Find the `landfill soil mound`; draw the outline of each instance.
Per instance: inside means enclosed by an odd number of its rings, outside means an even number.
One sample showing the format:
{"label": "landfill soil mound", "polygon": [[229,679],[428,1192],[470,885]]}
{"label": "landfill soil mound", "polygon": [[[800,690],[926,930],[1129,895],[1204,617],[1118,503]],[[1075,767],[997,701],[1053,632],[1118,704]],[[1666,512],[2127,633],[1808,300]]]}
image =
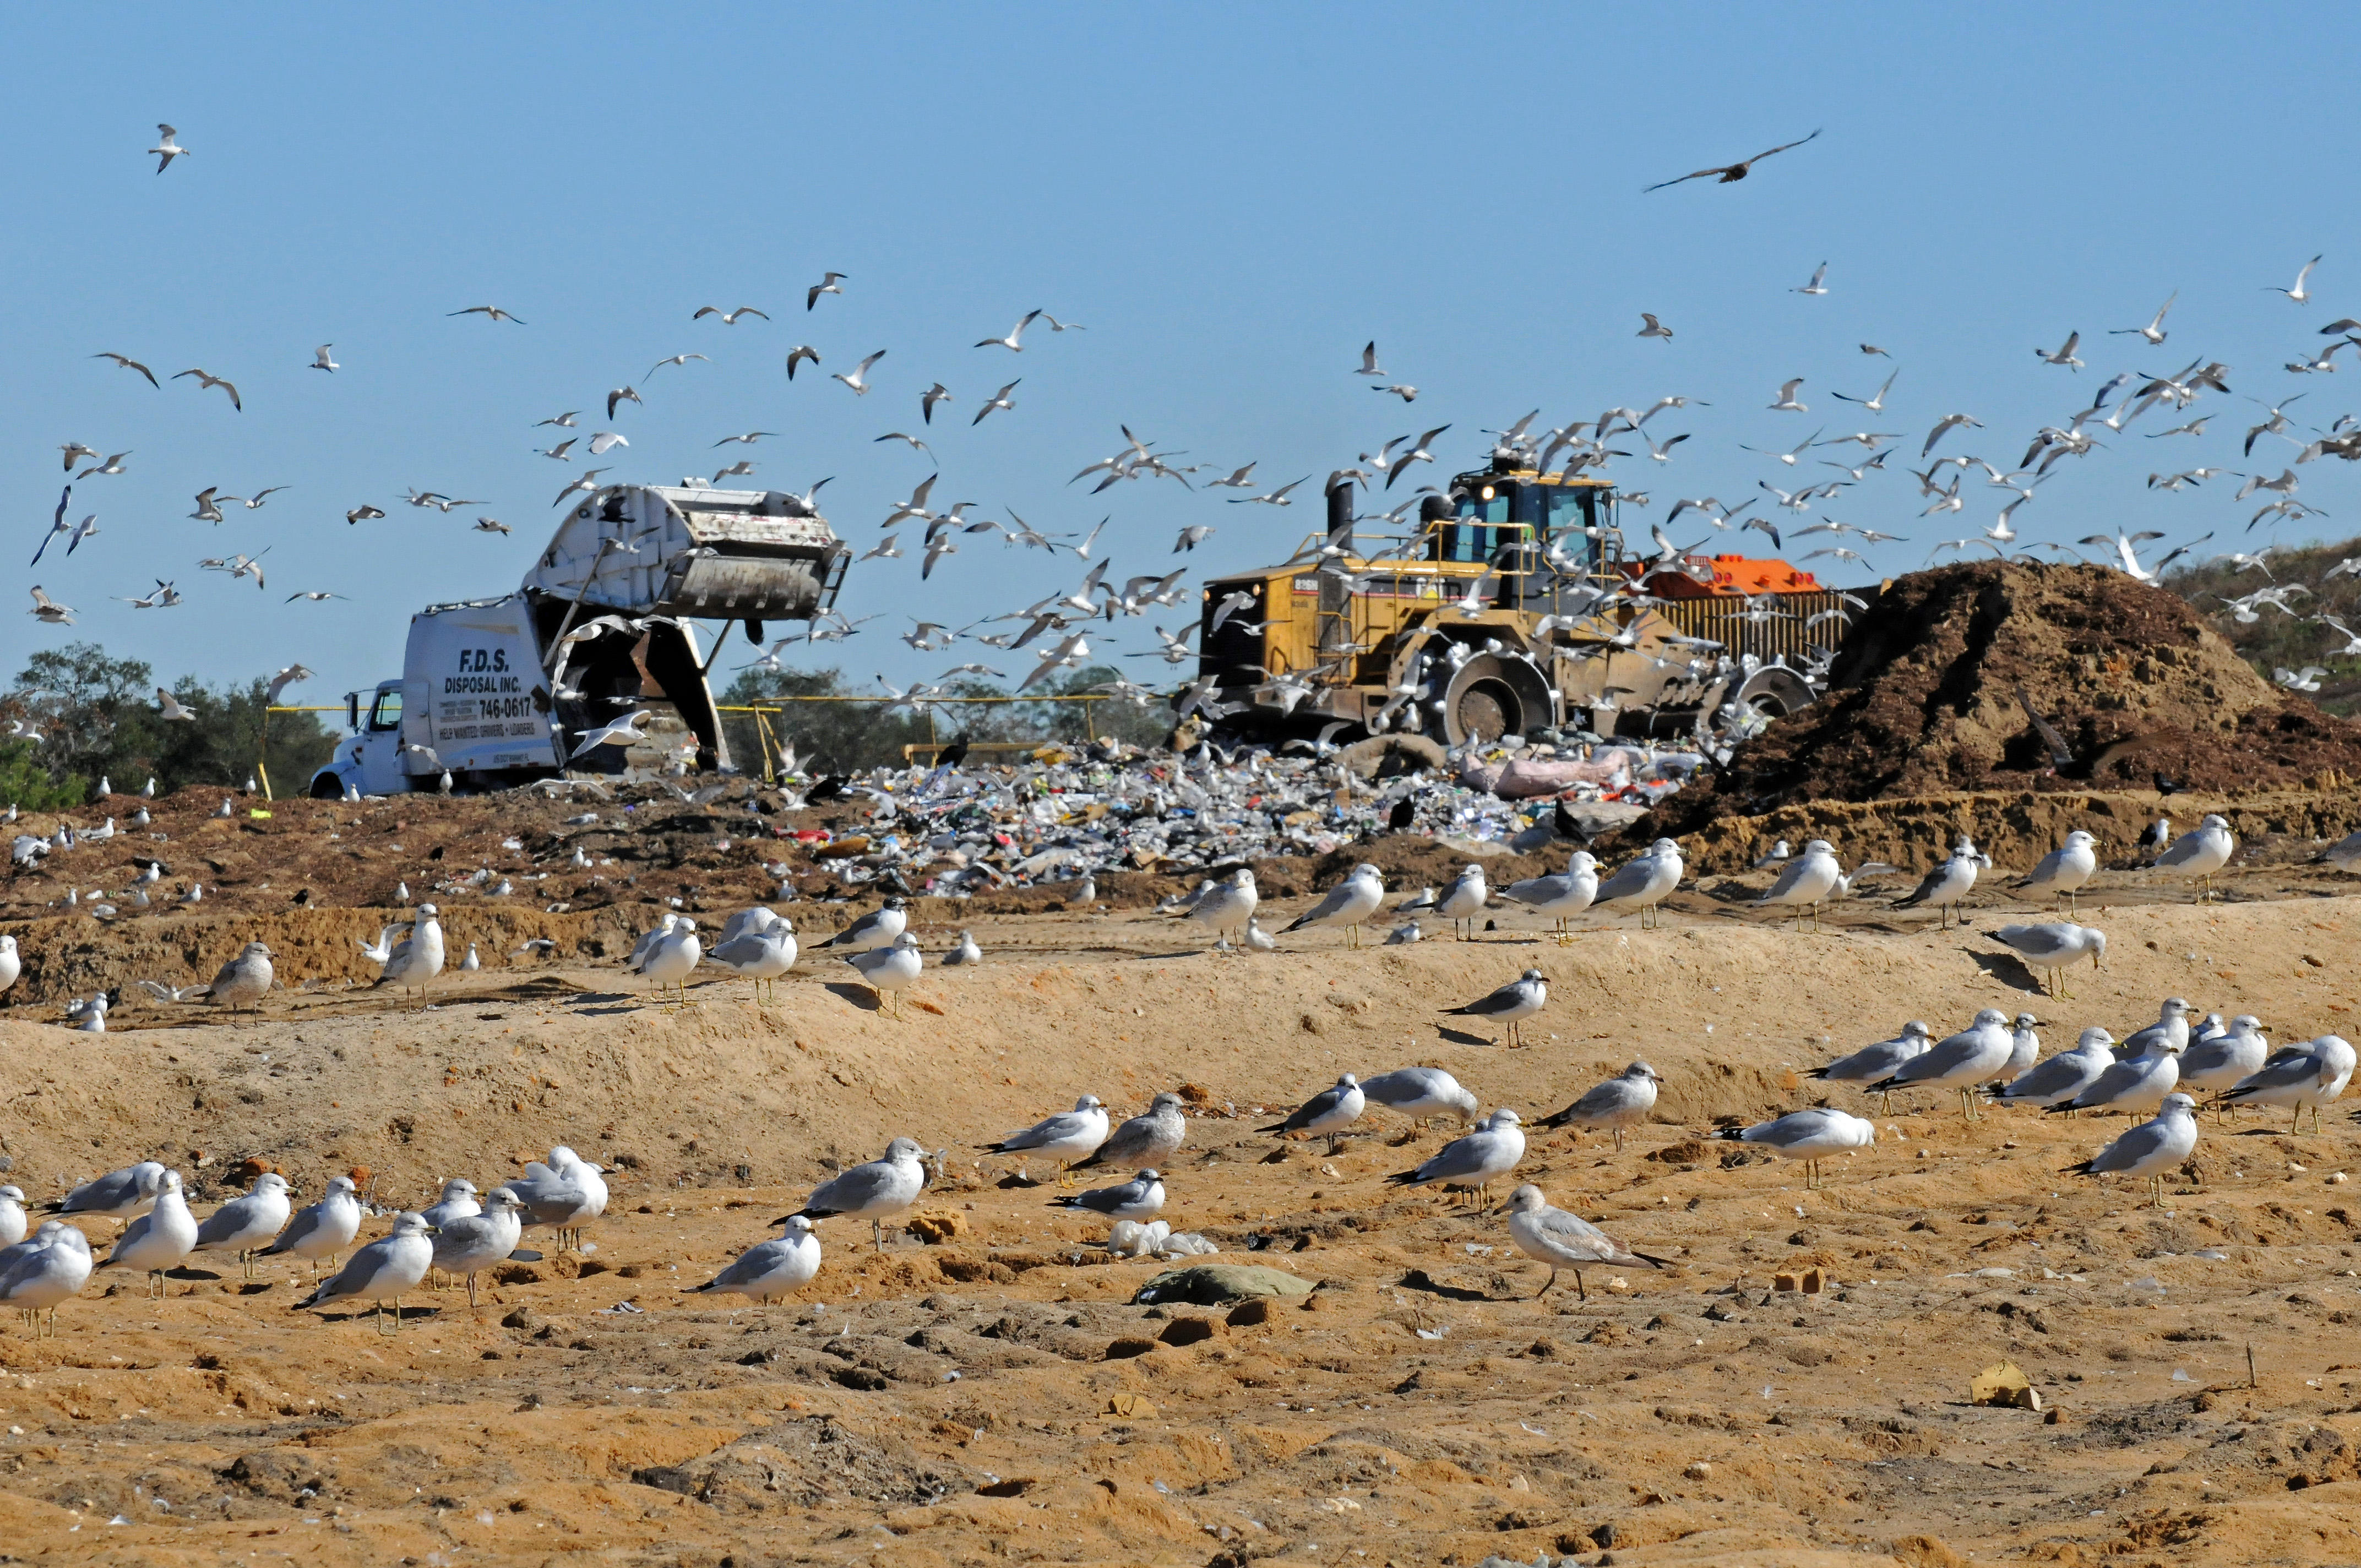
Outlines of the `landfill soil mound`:
{"label": "landfill soil mound", "polygon": [[[2213,793],[2324,786],[2361,773],[2361,724],[2333,718],[2261,678],[2181,598],[2096,565],[2023,565],[1992,561],[1951,565],[1898,578],[1848,633],[1832,667],[1828,697],[1743,746],[1719,777],[1675,795],[1658,815],[1661,831],[1691,832],[1732,811],[1750,815],[1806,800],[1856,801],[1971,790],[2070,791],[2119,788],[2158,773],[2189,789]],[[2019,696],[2020,686],[2067,742],[2076,763],[2058,769]]]}

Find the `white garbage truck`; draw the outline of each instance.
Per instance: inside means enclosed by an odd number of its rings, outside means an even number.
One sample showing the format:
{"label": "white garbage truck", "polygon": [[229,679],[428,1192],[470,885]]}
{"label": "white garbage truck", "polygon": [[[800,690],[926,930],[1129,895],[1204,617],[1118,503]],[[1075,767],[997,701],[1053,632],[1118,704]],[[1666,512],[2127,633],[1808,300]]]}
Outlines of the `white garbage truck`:
{"label": "white garbage truck", "polygon": [[[311,795],[327,798],[437,788],[446,771],[459,788],[499,788],[566,773],[614,776],[684,760],[703,772],[733,765],[708,678],[732,621],[742,622],[750,645],[763,641],[766,623],[811,620],[831,608],[852,553],[804,498],[777,492],[718,489],[686,481],[681,486],[617,485],[589,495],[568,512],[517,590],[498,598],[431,606],[412,618],[401,678],[346,696],[349,734],[311,782]],[[585,745],[588,737],[638,709],[650,711],[638,741]],[[697,620],[719,622],[701,648]]]}

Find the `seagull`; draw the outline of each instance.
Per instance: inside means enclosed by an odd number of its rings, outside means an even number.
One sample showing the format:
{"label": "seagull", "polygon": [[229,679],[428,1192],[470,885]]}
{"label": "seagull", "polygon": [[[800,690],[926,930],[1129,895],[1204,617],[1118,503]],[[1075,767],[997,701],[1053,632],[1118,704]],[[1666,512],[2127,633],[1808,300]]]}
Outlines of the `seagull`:
{"label": "seagull", "polygon": [[1809,281],[1805,285],[1795,288],[1789,291],[1807,295],[1826,295],[1828,291],[1823,282],[1828,268],[1828,263],[1824,260],[1816,269]]}
{"label": "seagull", "polygon": [[1050,1201],[1049,1207],[1095,1213],[1111,1220],[1146,1221],[1160,1211],[1166,1201],[1166,1189],[1159,1171],[1151,1168],[1140,1170],[1130,1182],[1060,1196]]}
{"label": "seagull", "polygon": [[1014,352],[1022,352],[1021,333],[1035,321],[1042,316],[1043,312],[1037,309],[1027,313],[1005,337],[983,340],[974,345],[975,347],[1000,346]]}
{"label": "seagull", "polygon": [[1907,1087],[1949,1088],[1959,1091],[1964,1118],[1973,1120],[1973,1088],[1991,1081],[2007,1067],[2015,1043],[2007,1014],[1995,1008],[1979,1010],[1970,1029],[1948,1037],[1899,1064],[1889,1076],[1866,1085],[1871,1091],[1888,1093]]}
{"label": "seagull", "polygon": [[642,378],[652,377],[655,369],[661,368],[668,365],[684,367],[687,361],[693,359],[710,363],[709,357],[700,353],[683,353],[661,359],[653,366]]}
{"label": "seagull", "polygon": [[1109,1136],[1109,1119],[1102,1102],[1094,1096],[1085,1094],[1079,1099],[1071,1111],[1054,1114],[1030,1127],[1007,1134],[994,1143],[980,1146],[985,1152],[1039,1156],[1060,1161],[1061,1172],[1073,1162],[1092,1155]]}
{"label": "seagull", "polygon": [[787,1219],[799,1218],[812,1223],[833,1217],[871,1218],[873,1245],[882,1254],[882,1218],[907,1210],[928,1185],[923,1146],[914,1139],[898,1136],[890,1142],[880,1159],[851,1167],[815,1189],[803,1207]]}
{"label": "seagull", "polygon": [[118,476],[125,472],[124,461],[132,452],[127,451],[109,455],[103,463],[82,470],[72,477],[76,482],[96,475]]}
{"label": "seagull", "polygon": [[2075,350],[2079,343],[2079,331],[2070,332],[2062,345],[2053,353],[2036,345],[2034,352],[2046,364],[2064,367],[2078,370],[2085,366],[2085,362],[2075,356]]}
{"label": "seagull", "polygon": [[646,738],[636,727],[653,717],[651,710],[641,709],[609,723],[595,730],[585,733],[569,754],[570,761],[598,746],[611,743],[634,744]]}
{"label": "seagull", "polygon": [[489,322],[510,321],[521,325],[526,323],[505,310],[489,305],[480,305],[445,313],[450,316],[476,313],[484,314]]}
{"label": "seagull", "polygon": [[1635,335],[1645,338],[1657,338],[1669,343],[1675,335],[1673,329],[1664,326],[1655,314],[1643,312],[1642,315],[1644,325]]}
{"label": "seagull", "polygon": [[2186,1162],[2199,1140],[2192,1097],[2172,1092],[2163,1096],[2154,1119],[2122,1134],[2091,1159],[2065,1168],[2067,1173],[2099,1175],[2116,1173],[2150,1179],[2154,1189],[2156,1207],[2161,1210],[2163,1173]]}
{"label": "seagull", "polygon": [[633,386],[628,386],[610,390],[606,399],[607,416],[611,421],[615,416],[615,410],[620,401],[629,400],[644,407],[644,400]]}
{"label": "seagull", "polygon": [[767,313],[751,305],[742,305],[732,311],[724,311],[718,307],[707,305],[693,313],[692,320],[700,319],[708,314],[719,316],[725,324],[734,326],[741,316],[751,314],[766,321],[770,320]]}
{"label": "seagull", "polygon": [[166,1170],[149,1212],[126,1224],[103,1267],[121,1266],[147,1272],[153,1295],[164,1294],[166,1271],[180,1265],[187,1256],[199,1236],[199,1225],[188,1209],[179,1171]]}
{"label": "seagull", "polygon": [[610,1196],[600,1166],[582,1160],[570,1147],[559,1146],[552,1149],[547,1162],[529,1162],[523,1176],[501,1184],[496,1190],[507,1190],[522,1202],[526,1224],[553,1228],[561,1248],[579,1244],[579,1225],[602,1214]]}
{"label": "seagull", "polygon": [[1299,1132],[1336,1136],[1358,1119],[1367,1102],[1354,1073],[1343,1073],[1332,1087],[1311,1097],[1287,1116],[1281,1123],[1258,1129],[1261,1133],[1283,1136]]}
{"label": "seagull", "polygon": [[236,411],[242,412],[242,402],[237,389],[226,379],[214,376],[202,368],[193,368],[174,374],[173,379],[192,376],[200,378],[200,390],[217,387],[225,390]]}
{"label": "seagull", "polygon": [[333,1266],[335,1256],[357,1237],[362,1217],[356,1182],[348,1175],[338,1175],[329,1181],[323,1200],[296,1212],[280,1236],[260,1253],[263,1256],[291,1255],[310,1261],[315,1279],[321,1259],[327,1258]]}
{"label": "seagull", "polygon": [[2135,334],[2142,336],[2150,345],[2158,345],[2165,342],[2169,334],[2162,325],[2164,319],[2177,299],[2177,289],[2147,326],[2132,329],[2112,329],[2111,335]]}
{"label": "seagull", "polygon": [[[1866,1046],[1819,1068],[1808,1069],[1805,1076],[1828,1082],[1841,1082],[1865,1086],[1890,1079],[1904,1064],[1926,1052],[1933,1043],[1929,1026],[1919,1019],[1907,1022],[1897,1037]],[[1885,1093],[1890,1111],[1890,1091]]]}
{"label": "seagull", "polygon": [[1749,1143],[1780,1157],[1800,1160],[1805,1163],[1807,1190],[1822,1185],[1818,1162],[1830,1155],[1873,1145],[1876,1135],[1873,1122],[1832,1108],[1812,1107],[1746,1127],[1726,1129],[1719,1135],[1722,1138]]}
{"label": "seagull", "polygon": [[1385,893],[1381,872],[1375,864],[1365,862],[1356,865],[1350,873],[1314,905],[1281,930],[1284,935],[1309,927],[1341,926],[1347,930],[1349,946],[1358,947],[1362,926],[1381,906]]}
{"label": "seagull", "polygon": [[784,1217],[779,1223],[786,1227],[782,1235],[750,1247],[703,1285],[691,1288],[694,1292],[737,1293],[764,1304],[791,1295],[817,1275],[822,1260],[820,1245],[810,1220],[799,1214]]}
{"label": "seagull", "polygon": [[794,378],[796,370],[799,363],[806,362],[816,364],[821,362],[821,356],[817,350],[808,345],[797,345],[790,350],[786,357],[786,373],[791,382]]}
{"label": "seagull", "polygon": [[846,955],[843,960],[854,968],[882,1003],[893,1001],[893,1016],[899,1020],[898,992],[915,981],[923,971],[924,959],[916,936],[906,929],[888,945]]}
{"label": "seagull", "polygon": [[544,425],[556,426],[563,428],[575,428],[580,411],[568,411],[558,416],[535,422],[534,429]]}
{"label": "seagull", "polygon": [[2238,843],[2224,818],[2213,813],[2203,816],[2198,828],[2174,840],[2153,863],[2153,869],[2195,881],[2201,890],[2201,900],[2208,889],[2211,876],[2227,864]]}
{"label": "seagull", "polygon": [[1547,1002],[1547,984],[1542,970],[1529,968],[1517,979],[1468,1004],[1443,1010],[1447,1015],[1461,1015],[1499,1020],[1507,1025],[1507,1042],[1511,1048],[1521,1046],[1521,1020],[1542,1012]]}
{"label": "seagull", "polygon": [[2078,829],[2069,834],[2065,844],[2044,858],[2028,875],[2022,886],[2057,895],[2071,904],[2080,890],[2097,871],[2096,837],[2085,830]]}
{"label": "seagull", "polygon": [[176,144],[177,129],[170,125],[159,123],[158,127],[159,137],[159,145],[146,150],[150,154],[160,157],[157,172],[159,176],[175,158],[186,155],[190,150]]}
{"label": "seagull", "polygon": [[840,281],[848,280],[848,275],[828,270],[819,283],[810,286],[807,294],[807,308],[808,312],[816,306],[818,298],[824,294],[831,294],[842,297],[843,291],[838,285]]}
{"label": "seagull", "polygon": [[1810,906],[1817,927],[1821,903],[1839,889],[1843,878],[1833,844],[1816,838],[1806,842],[1801,855],[1784,869],[1771,888],[1754,902],[1759,905],[1790,905],[1796,907],[1796,924],[1799,931],[1805,905]]}
{"label": "seagull", "polygon": [[[469,1212],[437,1219],[431,1211],[424,1216],[436,1234],[429,1268],[466,1277],[470,1306],[478,1304],[477,1273],[511,1257],[522,1235],[523,1201],[513,1190],[503,1188],[492,1191],[480,1206],[468,1199]],[[434,1205],[438,1210],[449,1207],[446,1203]]]}
{"label": "seagull", "polygon": [[1554,919],[1561,933],[1566,930],[1569,918],[1588,909],[1596,897],[1598,883],[1596,858],[1587,851],[1578,850],[1570,853],[1565,872],[1523,880],[1510,884],[1500,893],[1504,899],[1526,905],[1536,913]]}
{"label": "seagull", "polygon": [[118,353],[104,351],[90,356],[108,358],[121,367],[136,371],[149,380],[151,386],[160,387],[152,370],[146,365]]}
{"label": "seagull", "polygon": [[2301,1045],[2280,1048],[2259,1069],[2222,1096],[2224,1104],[2288,1105],[2291,1111],[2290,1134],[2305,1108],[2312,1110],[2317,1132],[2320,1105],[2340,1098],[2356,1068],[2356,1049],[2339,1036],[2324,1035]]}
{"label": "seagull", "polygon": [[1073,1162],[1071,1168],[1127,1168],[1137,1171],[1160,1165],[1185,1143],[1188,1122],[1179,1095],[1161,1091],[1151,1100],[1148,1112],[1121,1123],[1093,1152]]}
{"label": "seagull", "polygon": [[2321,255],[2317,255],[2302,267],[2292,289],[2284,289],[2268,285],[2266,291],[2280,292],[2295,303],[2301,305],[2308,303],[2311,297],[2308,289],[2308,279],[2322,258]]}
{"label": "seagull", "polygon": [[1013,400],[1008,396],[1021,381],[1021,378],[1001,387],[978,411],[972,422],[972,427],[981,422],[983,418],[995,410],[1013,411]]}
{"label": "seagull", "polygon": [[1804,382],[1804,378],[1798,378],[1788,380],[1782,385],[1777,400],[1768,406],[1771,410],[1780,411],[1808,411],[1808,406],[1796,400],[1796,391]]}
{"label": "seagull", "polygon": [[921,395],[923,421],[930,425],[932,408],[939,403],[953,400],[952,395],[939,381],[934,383]]}
{"label": "seagull", "polygon": [[401,1296],[422,1284],[433,1261],[434,1248],[426,1221],[417,1212],[400,1213],[390,1234],[358,1250],[340,1272],[291,1309],[297,1310],[327,1305],[339,1299],[368,1300],[375,1306],[381,1324],[385,1302],[390,1300],[394,1308],[392,1332],[398,1333],[401,1322]]}
{"label": "seagull", "polygon": [[1809,142],[1822,133],[1817,129],[1806,137],[1772,148],[1747,159],[1729,165],[1708,168],[1644,188],[1643,193],[1697,179],[1712,178],[1719,183],[1730,183],[1747,179],[1753,164],[1764,159]]}
{"label": "seagull", "polygon": [[1379,367],[1376,343],[1372,340],[1366,345],[1362,352],[1360,367],[1353,373],[1362,376],[1383,378],[1388,373]]}
{"label": "seagull", "polygon": [[1922,448],[1922,460],[1945,433],[1957,427],[1982,428],[1981,422],[1962,413],[1951,413],[1940,419],[1930,432]]}
{"label": "seagull", "polygon": [[272,1241],[284,1227],[291,1214],[290,1185],[283,1174],[267,1170],[257,1177],[247,1194],[225,1203],[197,1227],[191,1251],[236,1251],[247,1277],[253,1277],[252,1260],[258,1249]]}
{"label": "seagull", "polygon": [[1411,1169],[1387,1177],[1389,1184],[1407,1188],[1442,1183],[1455,1190],[1473,1188],[1481,1193],[1492,1179],[1512,1171],[1526,1153],[1526,1141],[1517,1112],[1503,1107],[1477,1124],[1474,1130],[1443,1146],[1434,1156]]}
{"label": "seagull", "polygon": [[2028,969],[2048,971],[2049,994],[2062,998],[2070,994],[2063,990],[2063,971],[2087,955],[2096,970],[2103,957],[2107,940],[2103,931],[2066,922],[2004,926],[1991,935],[2016,953]]}
{"label": "seagull", "polygon": [[1938,929],[1948,927],[1958,904],[1972,890],[1982,867],[1981,859],[1961,848],[1927,873],[1912,893],[1894,904],[1895,909],[1933,906],[1938,909]]}
{"label": "seagull", "polygon": [[887,353],[881,349],[862,359],[850,375],[833,372],[831,378],[837,379],[859,395],[865,396],[871,389],[864,378],[871,367]]}
{"label": "seagull", "polygon": [[1588,1090],[1567,1107],[1539,1124],[1546,1129],[1570,1125],[1582,1132],[1602,1127],[1611,1129],[1616,1149],[1622,1148],[1625,1127],[1644,1121],[1656,1103],[1661,1076],[1647,1062],[1635,1060],[1619,1074]]}
{"label": "seagull", "polygon": [[1594,1225],[1574,1214],[1550,1205],[1539,1186],[1529,1183],[1519,1186],[1498,1213],[1509,1215],[1509,1233],[1519,1252],[1550,1266],[1550,1277],[1532,1299],[1538,1300],[1553,1287],[1561,1269],[1575,1272],[1579,1299],[1587,1300],[1581,1270],[1588,1265],[1668,1266],[1665,1260],[1630,1252]]}
{"label": "seagull", "polygon": [[1472,939],[1476,921],[1483,914],[1488,900],[1488,887],[1481,863],[1467,863],[1443,894],[1436,905],[1436,912],[1452,921],[1455,930],[1464,939]]}

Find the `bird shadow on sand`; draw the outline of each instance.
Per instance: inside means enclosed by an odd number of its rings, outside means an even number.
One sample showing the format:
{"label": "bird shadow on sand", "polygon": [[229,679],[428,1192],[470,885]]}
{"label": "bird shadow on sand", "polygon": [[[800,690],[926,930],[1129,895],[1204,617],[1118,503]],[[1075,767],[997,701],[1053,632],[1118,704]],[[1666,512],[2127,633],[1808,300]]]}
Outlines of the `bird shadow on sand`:
{"label": "bird shadow on sand", "polygon": [[882,1004],[876,993],[865,986],[849,982],[829,982],[824,986],[827,991],[840,999],[866,1012],[874,1014],[882,1012]]}
{"label": "bird shadow on sand", "polygon": [[1438,1282],[1422,1269],[1413,1268],[1408,1271],[1397,1284],[1397,1288],[1421,1292],[1446,1299],[1461,1301],[1484,1301],[1490,1299],[1484,1291]]}
{"label": "bird shadow on sand", "polygon": [[1489,1047],[1498,1044],[1494,1040],[1448,1026],[1437,1025],[1437,1034],[1441,1038],[1455,1044]]}
{"label": "bird shadow on sand", "polygon": [[578,1005],[635,1002],[642,999],[631,993],[590,992],[577,993],[572,997],[572,1003]]}
{"label": "bird shadow on sand", "polygon": [[[439,1307],[423,1307],[412,1305],[405,1302],[401,1309],[401,1321],[406,1325],[423,1321],[438,1321],[445,1310]],[[340,1314],[322,1313],[319,1320],[324,1323],[353,1322],[373,1320],[378,1315],[373,1309],[365,1309]]]}
{"label": "bird shadow on sand", "polygon": [[2021,959],[2013,954],[1996,954],[1971,949],[1963,949],[1979,969],[1996,981],[2012,988],[2039,994],[2045,991],[2043,985]]}

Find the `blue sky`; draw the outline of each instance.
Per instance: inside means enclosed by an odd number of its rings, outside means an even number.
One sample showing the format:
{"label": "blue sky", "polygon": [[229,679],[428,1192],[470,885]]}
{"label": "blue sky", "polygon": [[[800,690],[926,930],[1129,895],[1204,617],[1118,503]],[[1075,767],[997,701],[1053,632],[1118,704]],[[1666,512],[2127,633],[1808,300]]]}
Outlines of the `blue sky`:
{"label": "blue sky", "polygon": [[[1280,560],[1319,520],[1315,482],[1286,510],[1143,480],[1093,498],[1066,477],[1120,448],[1119,423],[1223,471],[1253,459],[1269,484],[1327,472],[1394,436],[1450,423],[1422,483],[1480,457],[1480,436],[1537,407],[1549,425],[1678,393],[1713,405],[1658,416],[1651,433],[1695,433],[1667,461],[1620,460],[1610,475],[1657,498],[1637,530],[1683,495],[1736,500],[1795,472],[1741,450],[1862,427],[1832,389],[1865,396],[1892,367],[1855,347],[1881,344],[1902,371],[1880,429],[1907,433],[1890,471],[1817,511],[1905,537],[1838,580],[1910,570],[1934,541],[1980,531],[2008,498],[1973,473],[1965,513],[1926,520],[1902,462],[1946,412],[1984,422],[1944,444],[2010,466],[2037,426],[2067,420],[2109,374],[2224,360],[2235,395],[2144,421],[2046,484],[2015,520],[2027,542],[2134,528],[2259,542],[2228,479],[2175,495],[2146,488],[2147,474],[2211,464],[2277,474],[2294,447],[2237,448],[2263,398],[2312,426],[2361,405],[2361,362],[2313,377],[2281,370],[2334,317],[2361,313],[2361,221],[2329,173],[2351,161],[2356,116],[2301,44],[2304,13],[2108,7],[1300,6],[248,7],[213,16],[124,10],[0,14],[0,38],[27,65],[1,109],[16,155],[0,170],[9,375],[0,384],[0,471],[24,562],[57,504],[60,442],[133,453],[126,474],[82,481],[71,505],[103,532],[18,576],[81,611],[72,630],[0,614],[5,666],[76,636],[215,682],[308,663],[312,702],[398,673],[408,615],[429,602],[508,590],[548,534],[570,466],[533,455],[560,410],[629,436],[608,477],[670,481],[741,456],[719,436],[764,428],[753,482],[820,495],[837,531],[863,550],[930,463],[882,433],[926,433],[943,469],[933,500],[1102,536],[1115,578],[1187,565],[1213,572]],[[923,586],[910,555],[858,568],[842,608],[884,617],[821,655],[861,677],[928,678],[991,650],[919,655],[893,639],[912,616],[961,624],[1074,585],[1083,567],[974,536]],[[2285,541],[2348,534],[2361,475],[2326,460],[2302,468],[2300,497],[2330,516],[2277,530]],[[1733,186],[1641,187],[1818,128],[1825,134]],[[247,411],[184,379],[160,390],[91,355],[106,350],[235,379]],[[289,488],[216,527],[186,516],[205,486]],[[1022,356],[969,346],[1039,305],[1089,331],[1028,334]],[[1389,373],[1422,389],[1410,409],[1349,373],[1373,336]],[[268,591],[196,568],[199,558],[268,548]],[[192,151],[159,177],[144,153],[162,119]],[[2179,290],[2163,347],[2119,335]],[[2265,291],[2323,251],[2309,307]],[[446,516],[398,504],[410,486],[483,501]],[[883,347],[868,398],[826,378]],[[969,427],[982,398],[1019,373],[1015,409]],[[141,612],[122,602],[171,578],[188,602]],[[769,311],[733,328],[689,317],[705,303]],[[959,399],[921,427],[917,393],[939,378]],[[2033,356],[2081,330],[2079,376]],[[1176,530],[1195,521],[1220,531],[1191,557],[1170,554]],[[847,291],[806,313],[804,288],[833,268]],[[648,400],[605,421],[603,393],[630,382]],[[514,311],[524,327],[444,313],[483,302]],[[788,384],[785,352],[803,342],[825,357]],[[1634,337],[1642,310],[1675,327],[1670,345]],[[1807,415],[1764,407],[1798,375]],[[2212,411],[2205,437],[2143,437]],[[1113,648],[1151,647],[1146,620],[1123,623]],[[349,527],[343,512],[367,500],[391,515]],[[1792,293],[1826,260],[1828,294]],[[344,369],[304,367],[324,340]],[[283,604],[299,588],[349,599]]]}

